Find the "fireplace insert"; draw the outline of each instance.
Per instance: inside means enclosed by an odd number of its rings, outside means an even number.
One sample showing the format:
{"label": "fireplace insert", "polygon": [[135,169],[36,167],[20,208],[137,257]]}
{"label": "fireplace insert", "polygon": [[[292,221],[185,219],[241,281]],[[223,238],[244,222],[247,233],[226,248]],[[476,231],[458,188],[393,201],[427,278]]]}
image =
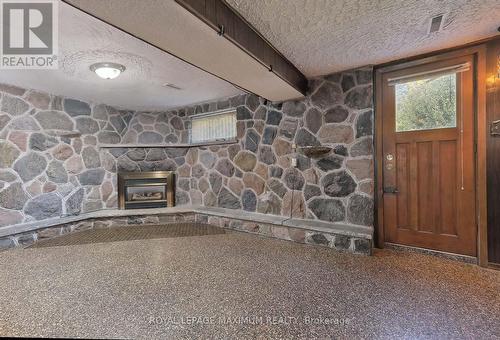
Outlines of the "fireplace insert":
{"label": "fireplace insert", "polygon": [[120,209],[134,209],[149,208],[172,207],[175,205],[175,174],[171,171],[152,171],[150,172],[123,172],[118,174],[118,204]]}

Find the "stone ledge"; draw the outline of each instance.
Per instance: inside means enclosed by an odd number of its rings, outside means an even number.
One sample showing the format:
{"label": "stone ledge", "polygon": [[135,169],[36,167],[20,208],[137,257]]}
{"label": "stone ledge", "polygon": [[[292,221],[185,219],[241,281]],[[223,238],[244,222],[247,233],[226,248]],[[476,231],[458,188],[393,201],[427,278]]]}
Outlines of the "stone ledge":
{"label": "stone ledge", "polygon": [[341,251],[346,251],[359,254],[370,255],[372,248],[372,228],[352,225],[328,223],[314,220],[292,219],[281,216],[269,215],[229,209],[198,206],[182,206],[170,208],[119,210],[115,209],[103,210],[84,214],[27,223],[0,228],[0,250],[21,246],[27,246],[41,239],[56,237],[68,233],[87,229],[134,225],[141,224],[145,225],[170,223],[182,221],[186,222],[193,221],[215,225],[223,228],[236,230],[254,234],[302,243],[324,246]]}
{"label": "stone ledge", "polygon": [[290,227],[312,231],[328,233],[332,233],[369,239],[372,240],[373,229],[370,227],[336,223],[330,223],[316,220],[292,219],[282,216],[263,214],[223,208],[196,206],[182,206],[178,207],[149,209],[130,209],[126,210],[112,209],[103,210],[77,215],[31,222],[4,227],[0,227],[0,237],[8,236],[70,223],[80,222],[89,219],[136,216],[178,214],[191,213],[197,213],[226,218]]}

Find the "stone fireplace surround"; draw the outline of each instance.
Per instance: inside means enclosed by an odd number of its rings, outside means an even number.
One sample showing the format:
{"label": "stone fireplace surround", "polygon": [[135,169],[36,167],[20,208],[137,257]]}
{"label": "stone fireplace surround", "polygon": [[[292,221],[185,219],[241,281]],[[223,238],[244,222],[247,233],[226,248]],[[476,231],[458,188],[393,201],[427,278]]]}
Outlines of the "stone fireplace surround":
{"label": "stone fireplace surround", "polygon": [[[335,247],[335,235],[350,234],[352,230],[363,230],[360,239],[368,240],[371,248],[371,234],[373,229],[372,69],[367,68],[311,79],[310,92],[304,100],[267,105],[264,100],[253,95],[243,95],[215,102],[162,112],[136,112],[116,109],[102,104],[92,104],[35,91],[0,84],[0,236],[7,247],[20,244],[19,235],[35,241],[35,230],[44,230],[44,223],[56,217],[95,221],[94,216],[102,222],[105,218],[100,215],[103,210],[108,219],[116,220],[114,212],[117,206],[117,171],[174,170],[177,173],[176,194],[178,209],[192,207],[190,215],[211,216],[212,223],[266,234],[265,229],[249,226],[234,217],[243,213],[270,218],[268,235],[294,240],[285,227],[284,221],[314,231],[331,229],[328,237],[316,237],[318,243]],[[188,143],[189,115],[234,107],[237,111],[238,142],[232,144],[161,148],[146,147],[153,144]],[[333,152],[327,156],[317,160],[298,155],[298,168],[290,167],[292,148],[294,142],[300,146],[331,145]],[[354,239],[343,240],[344,248],[355,251]],[[239,213],[233,214],[233,223],[228,217],[235,208]],[[198,209],[212,209],[212,216]],[[144,145],[145,147],[127,147],[127,145]],[[32,236],[25,236],[31,226]],[[295,189],[292,208],[292,189]],[[115,145],[115,148],[101,147]]]}

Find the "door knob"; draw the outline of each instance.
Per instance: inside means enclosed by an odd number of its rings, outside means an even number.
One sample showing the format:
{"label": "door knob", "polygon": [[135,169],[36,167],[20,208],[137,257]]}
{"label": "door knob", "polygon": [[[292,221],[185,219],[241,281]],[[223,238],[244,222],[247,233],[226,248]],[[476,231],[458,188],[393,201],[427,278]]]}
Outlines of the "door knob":
{"label": "door knob", "polygon": [[383,189],[383,193],[386,194],[397,194],[399,192],[397,188],[392,186],[390,187],[384,187]]}

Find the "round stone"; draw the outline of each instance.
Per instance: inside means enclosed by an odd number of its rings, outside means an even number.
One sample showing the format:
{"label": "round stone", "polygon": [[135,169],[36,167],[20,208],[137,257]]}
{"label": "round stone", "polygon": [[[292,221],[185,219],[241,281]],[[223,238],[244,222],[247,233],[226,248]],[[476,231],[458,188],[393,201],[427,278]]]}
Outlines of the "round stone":
{"label": "round stone", "polygon": [[303,186],[304,186],[305,180],[302,174],[298,169],[294,168],[287,168],[284,174],[283,180],[285,184],[289,189],[294,190],[302,190]]}
{"label": "round stone", "polygon": [[322,179],[322,183],[324,190],[325,194],[332,197],[344,197],[350,194],[355,191],[357,185],[353,178],[345,171],[343,170],[328,174]]}
{"label": "round stone", "polygon": [[241,170],[246,171],[252,171],[255,167],[257,160],[256,156],[252,153],[247,151],[241,151],[234,157],[234,162]]}
{"label": "round stone", "polygon": [[14,165],[14,169],[19,175],[24,182],[30,181],[31,180],[42,173],[46,169],[47,165],[46,159],[42,156],[33,152],[31,152],[26,155],[18,160]]}
{"label": "round stone", "polygon": [[313,198],[309,203],[308,207],[312,212],[318,219],[330,222],[339,222],[345,220],[345,208],[341,201],[336,199]]}

